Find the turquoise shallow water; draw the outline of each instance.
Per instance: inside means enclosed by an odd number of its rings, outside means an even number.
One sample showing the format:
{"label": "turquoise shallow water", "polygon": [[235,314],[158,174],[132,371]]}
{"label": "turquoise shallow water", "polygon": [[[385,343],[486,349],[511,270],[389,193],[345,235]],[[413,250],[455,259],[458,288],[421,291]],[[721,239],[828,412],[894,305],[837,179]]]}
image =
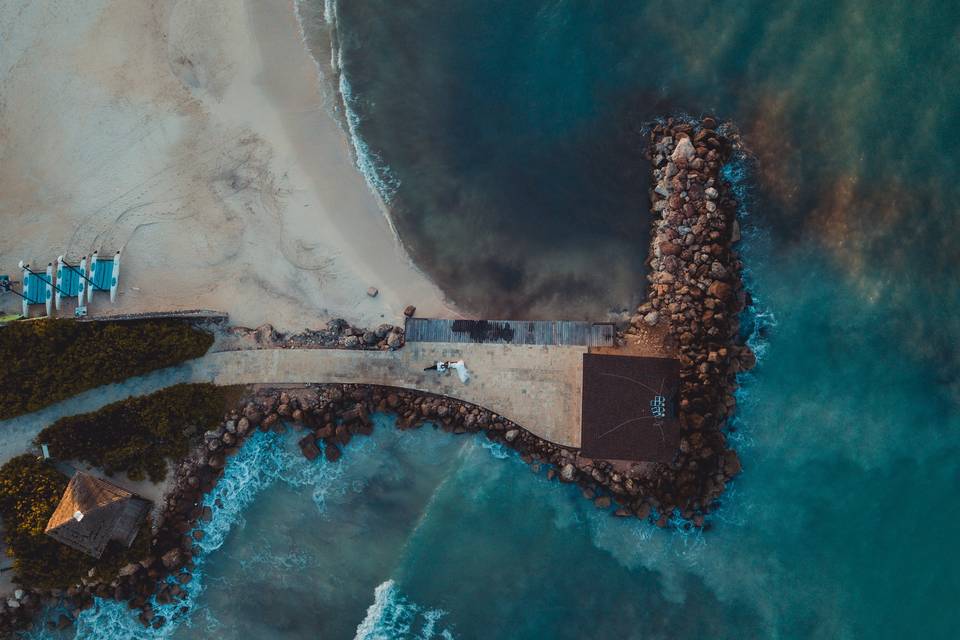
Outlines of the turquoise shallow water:
{"label": "turquoise shallow water", "polygon": [[[550,483],[504,451],[428,430],[398,435],[380,417],[374,438],[352,443],[342,462],[308,465],[272,436],[259,436],[228,469],[234,487],[213,522],[194,607],[168,634],[173,637],[324,638],[705,638],[955,638],[960,572],[954,541],[960,532],[960,245],[958,153],[960,9],[944,2],[688,2],[680,3],[462,2],[331,2],[358,136],[369,153],[365,158],[394,207],[401,235],[421,264],[461,303],[497,312],[552,316],[626,307],[642,285],[645,184],[631,134],[639,120],[672,111],[713,111],[736,121],[752,154],[742,165],[747,279],[756,304],[749,322],[760,365],[741,381],[735,439],[744,467],[706,534],[666,531],[599,513],[573,489]],[[138,627],[124,610],[103,604],[81,622],[81,637],[138,637]],[[306,20],[307,29],[326,29],[319,4]]]}

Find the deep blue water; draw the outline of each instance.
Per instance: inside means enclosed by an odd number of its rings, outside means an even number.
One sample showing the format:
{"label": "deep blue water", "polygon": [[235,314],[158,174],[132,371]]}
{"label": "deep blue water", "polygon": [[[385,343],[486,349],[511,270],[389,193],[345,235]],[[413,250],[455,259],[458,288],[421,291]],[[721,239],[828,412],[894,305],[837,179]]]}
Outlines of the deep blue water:
{"label": "deep blue water", "polygon": [[[757,330],[751,339],[761,363],[742,379],[735,440],[744,468],[706,534],[667,531],[601,514],[571,488],[550,483],[504,451],[434,431],[397,434],[380,419],[374,438],[352,443],[342,462],[308,465],[274,436],[258,436],[227,469],[237,486],[215,517],[193,611],[171,632],[174,638],[418,638],[853,638],[956,637],[960,570],[954,543],[960,531],[960,249],[958,152],[960,126],[960,7],[946,2],[805,1],[801,2],[377,2],[334,2],[336,26],[322,25],[323,7],[305,5],[307,31],[336,30],[362,162],[391,203],[399,231],[419,263],[459,304],[495,315],[587,316],[630,306],[644,285],[646,172],[637,152],[636,123],[661,114],[714,112],[737,123],[752,154],[743,165],[745,256]],[[123,610],[103,605],[84,620],[81,636],[116,638],[137,627]]]}

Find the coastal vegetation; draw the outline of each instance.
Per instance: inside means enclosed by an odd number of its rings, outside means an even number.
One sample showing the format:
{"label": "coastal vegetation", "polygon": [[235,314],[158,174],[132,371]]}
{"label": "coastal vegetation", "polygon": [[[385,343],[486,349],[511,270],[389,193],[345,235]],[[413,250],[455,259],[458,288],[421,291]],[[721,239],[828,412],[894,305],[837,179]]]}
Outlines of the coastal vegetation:
{"label": "coastal vegetation", "polygon": [[52,465],[31,454],[24,454],[10,460],[0,468],[0,516],[3,520],[5,545],[13,557],[13,568],[16,582],[25,588],[36,589],[67,588],[90,576],[89,572],[92,566],[98,579],[108,581],[126,564],[141,557],[147,552],[150,542],[149,523],[144,524],[146,530],[139,533],[132,547],[128,549],[117,543],[110,543],[100,559],[96,560],[55,540],[44,533],[48,521],[59,503],[69,480]]}
{"label": "coastal vegetation", "polygon": [[0,329],[0,420],[37,410],[89,389],[119,381],[202,356],[213,343],[213,336],[180,319],[156,319],[136,321],[106,321],[82,322],[66,319],[43,319],[34,321],[12,323]]}
{"label": "coastal vegetation", "polygon": [[192,445],[198,443],[204,431],[215,425],[223,412],[227,389],[210,384],[179,384],[143,397],[135,397],[107,405],[94,412],[59,419],[38,434],[35,442],[47,444],[53,458],[82,460],[102,469],[109,475],[124,471],[131,480],[139,481],[147,477],[154,482],[165,480],[167,470],[166,459],[178,460],[187,455]]}

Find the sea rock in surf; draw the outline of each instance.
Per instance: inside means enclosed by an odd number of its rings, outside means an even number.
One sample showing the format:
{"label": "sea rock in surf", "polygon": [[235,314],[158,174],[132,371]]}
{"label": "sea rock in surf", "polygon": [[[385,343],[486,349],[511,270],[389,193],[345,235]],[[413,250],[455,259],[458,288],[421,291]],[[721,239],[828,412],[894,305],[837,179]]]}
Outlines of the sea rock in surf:
{"label": "sea rock in surf", "polygon": [[325,458],[330,462],[336,462],[342,455],[341,451],[337,445],[332,443],[328,442],[325,447]]}
{"label": "sea rock in surf", "polygon": [[302,453],[306,459],[311,461],[316,459],[319,455],[320,451],[316,444],[316,434],[311,434],[299,440],[298,444]]}
{"label": "sea rock in surf", "polygon": [[742,466],[736,451],[732,450],[728,450],[724,452],[723,463],[723,470],[726,477],[731,478],[739,474],[742,470]]}
{"label": "sea rock in surf", "polygon": [[377,296],[379,292],[377,288],[372,286],[367,289],[367,295],[371,297],[375,297]]}

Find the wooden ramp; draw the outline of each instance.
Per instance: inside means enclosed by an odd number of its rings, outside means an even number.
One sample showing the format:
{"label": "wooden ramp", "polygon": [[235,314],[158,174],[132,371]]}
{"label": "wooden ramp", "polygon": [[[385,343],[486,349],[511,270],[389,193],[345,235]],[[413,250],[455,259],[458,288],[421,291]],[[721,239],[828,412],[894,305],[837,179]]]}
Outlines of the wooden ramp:
{"label": "wooden ramp", "polygon": [[446,343],[472,343],[563,346],[608,347],[614,345],[615,330],[612,324],[575,321],[523,321],[501,320],[462,320],[407,318],[405,328],[405,342]]}

